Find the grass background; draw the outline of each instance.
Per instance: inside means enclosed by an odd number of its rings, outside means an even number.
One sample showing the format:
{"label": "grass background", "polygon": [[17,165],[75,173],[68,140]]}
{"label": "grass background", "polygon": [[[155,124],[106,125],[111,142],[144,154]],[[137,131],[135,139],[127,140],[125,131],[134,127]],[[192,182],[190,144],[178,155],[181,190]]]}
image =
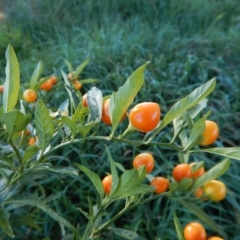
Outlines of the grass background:
{"label": "grass background", "polygon": [[[92,59],[80,77],[85,78],[99,78],[97,86],[106,95],[117,90],[134,70],[147,61],[152,61],[145,74],[146,81],[135,102],[144,101],[154,101],[160,103],[163,116],[176,101],[190,93],[193,89],[213,77],[217,77],[217,88],[210,96],[208,106],[212,111],[210,118],[218,123],[220,128],[220,137],[214,146],[240,146],[240,121],[240,46],[239,42],[240,30],[240,5],[238,0],[180,0],[124,0],[118,1],[68,0],[21,0],[13,2],[1,0],[0,5],[3,16],[0,21],[0,81],[4,82],[5,55],[6,46],[11,43],[17,53],[21,70],[21,83],[28,82],[35,67],[40,59],[44,65],[43,75],[56,74],[60,77],[60,69],[68,71],[63,59],[68,59],[75,67],[88,58]],[[190,221],[198,219],[175,203],[164,199],[159,199],[148,204],[135,209],[117,221],[116,226],[136,231],[148,239],[158,238],[169,240],[177,239],[172,218],[173,209],[176,211],[183,226]],[[33,184],[26,185],[20,194],[26,195],[32,193],[39,196],[59,193],[59,198],[48,203],[76,226],[79,222],[80,228],[84,229],[85,219],[75,208],[80,206],[87,211],[87,195],[95,197],[94,189],[84,174],[77,178],[54,175],[38,182],[46,189],[41,191]],[[221,179],[227,184],[229,194],[226,199],[219,203],[203,203],[202,206],[224,230],[230,239],[237,240],[240,233],[240,195],[239,180],[240,162],[232,160],[231,168]],[[110,170],[106,153],[103,149],[103,142],[89,142],[81,145],[64,148],[51,158],[51,162],[57,165],[70,165],[73,161],[86,165],[102,177]],[[162,174],[170,178],[172,168],[178,161],[178,156],[172,152],[154,147],[139,148],[113,142],[109,146],[113,158],[130,168],[133,157],[144,150],[153,152],[157,163],[153,174]],[[16,239],[60,239],[61,233],[58,223],[54,222],[45,214],[33,208],[25,208],[23,214],[31,212],[41,227],[41,232],[25,226],[14,228]],[[53,108],[57,108],[65,98],[67,94],[57,88],[45,96],[45,101]],[[206,169],[215,165],[222,158],[204,154],[191,156],[191,161],[204,160]],[[172,131],[169,127],[169,131],[160,136],[158,141],[167,141],[171,139]],[[99,131],[104,135],[109,133],[109,128],[103,125]],[[102,237],[106,239],[116,239],[111,233],[105,232]],[[111,212],[117,212],[122,204],[112,206]],[[82,93],[87,92],[91,85],[83,85]],[[217,234],[205,225],[209,234]],[[0,239],[9,239],[3,235]],[[126,126],[126,121],[121,128]]]}

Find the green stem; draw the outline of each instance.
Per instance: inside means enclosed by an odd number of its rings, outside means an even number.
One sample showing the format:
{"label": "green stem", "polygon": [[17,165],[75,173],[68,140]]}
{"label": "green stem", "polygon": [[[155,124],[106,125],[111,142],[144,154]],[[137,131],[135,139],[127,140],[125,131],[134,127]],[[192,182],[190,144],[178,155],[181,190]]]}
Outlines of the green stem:
{"label": "green stem", "polygon": [[[68,141],[67,141],[56,146],[42,156],[45,157],[49,155],[53,152],[65,146],[67,146],[71,144],[81,143],[84,141],[81,139],[76,139]],[[108,137],[100,136],[89,136],[91,137],[87,137],[86,140],[104,140],[109,141],[109,138]]]}
{"label": "green stem", "polygon": [[115,221],[124,214],[130,210],[138,206],[146,203],[155,199],[166,195],[170,193],[168,192],[167,192],[160,195],[154,195],[140,202],[138,202],[129,206],[128,204],[126,207],[125,207],[113,217],[109,220],[106,222],[101,226],[93,233],[93,236],[95,236],[108,227]]}
{"label": "green stem", "polygon": [[17,157],[20,167],[20,172],[22,172],[22,159],[18,150],[10,138],[9,143],[13,149]]}
{"label": "green stem", "polygon": [[144,142],[144,145],[151,145],[158,146],[169,149],[169,148],[180,152],[183,152],[183,148],[179,146],[174,145],[171,143],[166,143],[150,142]]}
{"label": "green stem", "polygon": [[[126,143],[135,146],[147,145],[151,146],[153,145],[168,149],[172,149],[181,152],[183,152],[183,148],[172,144],[170,143],[165,143],[140,141],[130,140],[126,139],[122,139],[118,137],[112,137],[112,139],[108,138],[110,137],[100,136],[90,136],[85,138],[87,139],[85,140],[100,140],[109,141],[111,140]],[[59,146],[56,146],[52,149],[43,155],[43,157],[45,157],[49,155],[53,152],[63,147],[72,144],[81,143],[84,141],[80,139],[73,139],[75,140],[68,141],[58,145]]]}
{"label": "green stem", "polygon": [[112,140],[126,143],[133,145],[139,146],[142,145],[147,145],[151,146],[153,145],[169,149],[169,148],[177,151],[183,152],[183,148],[181,147],[176,146],[170,143],[165,143],[153,142],[149,142],[149,143],[145,141],[146,142],[141,141],[137,141],[125,139],[120,139],[116,137],[113,137]]}
{"label": "green stem", "polygon": [[100,227],[93,233],[93,236],[95,236],[101,232],[101,231],[105,229],[109,226],[116,220],[120,217],[125,213],[131,209],[133,209],[130,207],[136,206],[134,205],[136,204],[132,205],[128,207],[126,207],[119,212],[117,213],[119,214],[117,214],[108,221],[105,223]]}
{"label": "green stem", "polygon": [[88,238],[88,233],[90,229],[91,223],[93,222],[91,219],[91,222],[89,222],[85,230],[84,234],[82,238],[83,240],[88,239],[87,236]]}
{"label": "green stem", "polygon": [[[102,206],[100,206],[99,210],[95,217],[88,222],[86,229],[83,236],[83,240],[88,239],[89,239],[89,238],[88,234],[90,229],[93,224],[94,226],[94,223],[101,213],[102,209]],[[92,232],[94,233],[94,229]],[[95,225],[94,228],[95,230]]]}
{"label": "green stem", "polygon": [[17,181],[23,177],[30,171],[32,171],[28,169],[28,170],[24,172],[21,174],[20,174],[14,178],[10,181],[10,185],[14,185]]}
{"label": "green stem", "polygon": [[135,129],[132,125],[130,121],[129,124],[127,128],[118,138],[118,139],[122,140],[120,139],[124,139],[122,138],[127,135],[129,133],[135,130]]}

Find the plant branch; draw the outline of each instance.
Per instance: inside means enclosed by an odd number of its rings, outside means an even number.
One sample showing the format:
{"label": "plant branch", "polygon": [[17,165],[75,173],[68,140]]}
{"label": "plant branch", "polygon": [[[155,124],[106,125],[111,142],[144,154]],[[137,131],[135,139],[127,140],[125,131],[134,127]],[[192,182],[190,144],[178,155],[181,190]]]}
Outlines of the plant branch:
{"label": "plant branch", "polygon": [[[111,141],[109,140],[121,142],[136,146],[146,145],[153,146],[153,145],[168,149],[172,149],[177,151],[179,152],[183,152],[183,148],[179,146],[177,146],[171,143],[164,143],[154,142],[138,141],[125,139],[121,139],[117,137],[112,137],[112,139],[108,138],[110,137],[100,136],[90,136],[85,138],[87,139],[85,140],[100,140]],[[81,143],[84,141],[81,139],[76,139],[68,141],[67,141],[56,146],[42,156],[45,157],[49,155],[53,152],[63,147],[72,144]]]}
{"label": "plant branch", "polygon": [[9,143],[13,149],[17,157],[20,167],[20,172],[22,172],[22,159],[18,150],[10,138]]}
{"label": "plant branch", "polygon": [[116,215],[106,222],[96,230],[93,234],[93,236],[95,236],[108,227],[115,221],[120,217],[130,210],[138,206],[146,203],[155,199],[166,195],[170,193],[168,192],[167,192],[160,195],[155,195],[151,196],[148,198],[143,200],[143,201],[135,203],[135,204],[125,206],[121,211],[116,214]]}

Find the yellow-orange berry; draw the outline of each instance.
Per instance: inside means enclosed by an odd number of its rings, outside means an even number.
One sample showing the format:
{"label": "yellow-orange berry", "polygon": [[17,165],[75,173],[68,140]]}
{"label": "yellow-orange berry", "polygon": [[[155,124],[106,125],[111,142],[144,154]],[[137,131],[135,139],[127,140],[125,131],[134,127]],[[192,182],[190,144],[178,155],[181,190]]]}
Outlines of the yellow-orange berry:
{"label": "yellow-orange berry", "polygon": [[155,193],[159,193],[158,194],[165,192],[168,188],[169,184],[169,180],[167,178],[161,177],[156,177],[151,181],[150,185],[155,187]]}
{"label": "yellow-orange berry", "polygon": [[105,177],[104,178],[102,181],[103,186],[104,190],[104,191],[106,194],[110,194],[112,185],[112,175],[109,175]]}
{"label": "yellow-orange berry", "polygon": [[4,85],[0,85],[0,93],[3,93],[4,89]]}
{"label": "yellow-orange berry", "polygon": [[23,96],[24,100],[27,102],[31,103],[36,101],[37,97],[37,96],[36,92],[32,89],[28,89],[24,91]]}
{"label": "yellow-orange berry", "polygon": [[75,90],[80,90],[82,87],[82,83],[78,82],[80,81],[75,80],[73,83],[73,86]]}

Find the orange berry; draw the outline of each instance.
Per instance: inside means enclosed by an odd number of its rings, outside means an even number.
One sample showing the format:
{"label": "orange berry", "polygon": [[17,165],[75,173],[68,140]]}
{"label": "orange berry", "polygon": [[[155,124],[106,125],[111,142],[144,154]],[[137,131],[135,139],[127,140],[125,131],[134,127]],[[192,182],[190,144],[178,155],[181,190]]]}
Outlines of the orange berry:
{"label": "orange berry", "polygon": [[0,85],[0,93],[3,93],[4,89],[4,85]]}
{"label": "orange berry", "polygon": [[30,131],[27,129],[23,132],[24,131],[19,132],[19,135],[23,136],[21,135],[27,135],[25,136],[30,135]]}
{"label": "orange berry", "polygon": [[86,107],[88,107],[87,98],[87,94],[84,94],[82,98],[83,102],[83,106]]}
{"label": "orange berry", "polygon": [[206,240],[206,232],[204,228],[201,223],[196,222],[192,222],[188,224],[187,224],[184,229],[184,234],[185,240]]}
{"label": "orange berry", "polygon": [[27,128],[25,131],[25,135],[30,135],[30,132]]}
{"label": "orange berry", "polygon": [[49,80],[48,80],[42,84],[39,88],[42,90],[49,91],[52,89],[52,83],[50,78]]}
{"label": "orange berry", "polygon": [[204,192],[203,188],[198,188],[195,192],[194,194],[196,198],[199,198],[204,201],[207,200],[208,200],[208,199],[204,197],[203,199]]}
{"label": "orange berry", "polygon": [[102,118],[101,118],[104,123],[108,125],[111,125],[112,124],[111,121],[109,113],[109,109],[110,99],[108,99],[104,101],[102,107]]}
{"label": "orange berry", "polygon": [[[112,125],[109,113],[110,103],[110,99],[108,99],[104,101],[102,107],[102,116],[101,120],[106,124],[108,125]],[[122,117],[120,121],[121,122],[125,119],[126,115],[126,112]]]}
{"label": "orange berry", "polygon": [[216,180],[212,180],[204,184],[203,189],[204,189],[204,193],[208,196],[210,200],[218,202],[219,201],[223,200],[225,198],[227,191],[225,184],[223,182]]}
{"label": "orange berry", "polygon": [[203,139],[201,143],[199,144],[203,146],[209,145],[215,142],[219,135],[219,129],[217,124],[213,121],[206,120],[205,123],[205,129],[202,135],[203,137]]}
{"label": "orange berry", "polygon": [[102,181],[103,186],[104,190],[104,191],[106,194],[110,194],[112,185],[112,175],[109,175],[105,177],[104,178]]}
{"label": "orange berry", "polygon": [[172,174],[174,178],[176,181],[180,181],[184,178],[191,178],[192,176],[191,168],[189,164],[184,164],[184,163],[182,164],[178,164],[173,170]]}
{"label": "orange berry", "polygon": [[30,137],[28,141],[28,145],[30,146],[34,145],[36,141],[34,137]]}
{"label": "orange berry", "polygon": [[165,192],[168,188],[169,184],[169,180],[163,177],[156,177],[151,181],[150,185],[155,187],[155,193],[159,193],[158,194]]}
{"label": "orange berry", "polygon": [[69,81],[70,80],[71,82],[71,80],[77,80],[77,76],[74,77],[74,79],[73,78],[74,74],[76,73],[74,71],[72,75],[72,73],[68,73],[67,77]]}
{"label": "orange berry", "polygon": [[24,91],[23,96],[24,100],[27,102],[31,103],[36,101],[37,97],[37,96],[36,92],[32,89],[28,89]]}
{"label": "orange berry", "polygon": [[53,86],[54,85],[57,83],[57,77],[56,76],[52,76],[50,79],[50,80]]}
{"label": "orange berry", "polygon": [[[194,172],[192,170],[192,178],[195,179],[200,177],[201,176],[205,173],[205,171],[204,167],[201,167],[201,168]],[[191,167],[195,164],[197,163],[194,162],[192,163],[190,163],[190,167]]]}
{"label": "orange berry", "polygon": [[134,158],[133,163],[133,167],[136,169],[140,168],[141,166],[145,166],[146,168],[146,172],[149,173],[153,170],[154,166],[154,160],[153,156],[149,153],[142,153],[140,154],[139,154]]}
{"label": "orange berry", "polygon": [[75,90],[80,90],[82,87],[82,83],[78,82],[80,81],[75,80],[73,83],[73,86]]}
{"label": "orange berry", "polygon": [[143,102],[134,106],[131,110],[129,115],[129,119],[133,127],[139,131],[146,133],[151,131],[155,129],[159,123],[161,116],[161,114],[160,105],[156,103],[152,102]]}

